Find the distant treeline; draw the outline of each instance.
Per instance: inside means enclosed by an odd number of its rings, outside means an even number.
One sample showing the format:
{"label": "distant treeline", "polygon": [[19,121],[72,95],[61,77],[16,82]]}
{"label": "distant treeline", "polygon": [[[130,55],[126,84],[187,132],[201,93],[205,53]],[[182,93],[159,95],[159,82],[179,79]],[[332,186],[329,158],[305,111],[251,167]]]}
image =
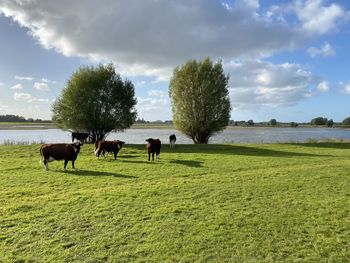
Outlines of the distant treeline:
{"label": "distant treeline", "polygon": [[265,127],[269,126],[276,127],[286,127],[311,126],[318,127],[316,126],[331,127],[346,127],[346,128],[350,127],[350,117],[349,117],[345,119],[341,122],[335,122],[331,119],[328,119],[324,117],[317,117],[308,122],[279,122],[275,119],[271,119],[270,121],[260,122],[254,122],[253,120],[243,121],[238,121],[230,120],[229,125],[232,126],[248,126]]}
{"label": "distant treeline", "polygon": [[0,115],[0,122],[30,122],[47,123],[51,123],[51,120],[47,120],[37,119],[29,118],[27,119],[22,116],[14,115],[13,115],[9,114],[11,115]]}
{"label": "distant treeline", "polygon": [[[255,122],[252,120],[238,120],[240,121],[230,120],[229,122],[229,126],[250,127],[294,127],[292,128],[301,127],[311,126],[336,127],[350,127],[350,117],[346,118],[341,122],[335,122],[331,119],[328,119],[323,117],[318,117],[313,119],[309,122],[280,122],[275,119],[272,119],[268,121],[259,122]],[[144,120],[143,118],[138,118],[135,123],[138,124],[168,124],[172,125],[173,124],[172,120],[168,120],[164,121],[161,120],[151,121]]]}
{"label": "distant treeline", "polygon": [[[313,119],[309,122],[279,122],[275,119],[271,119],[270,121],[256,122],[252,120],[246,120],[248,121],[242,120],[238,121],[232,120],[229,121],[229,126],[252,127],[286,127],[313,126],[336,127],[345,127],[350,128],[350,117],[346,118],[341,122],[335,122],[331,119],[328,119],[324,117],[318,117]],[[22,116],[14,115],[0,115],[0,122],[23,122],[46,123],[51,123],[51,120],[47,120],[28,118],[27,119]],[[170,120],[161,121],[163,120],[149,121],[142,119],[144,118],[139,118],[134,122],[137,124],[163,124],[172,125],[174,121]]]}

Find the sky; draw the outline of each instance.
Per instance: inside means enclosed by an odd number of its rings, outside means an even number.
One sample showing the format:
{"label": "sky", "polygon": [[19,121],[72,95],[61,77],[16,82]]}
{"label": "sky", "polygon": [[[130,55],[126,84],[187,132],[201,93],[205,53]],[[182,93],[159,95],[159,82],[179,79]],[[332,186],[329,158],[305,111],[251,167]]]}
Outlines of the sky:
{"label": "sky", "polygon": [[191,59],[201,60],[208,57],[215,62],[221,59],[225,73],[230,75],[229,88],[232,109],[231,120],[241,120],[268,121],[273,118],[285,122],[307,122],[316,117],[320,116],[340,122],[350,115],[350,0],[292,0],[288,1],[266,0],[178,0],[174,1],[146,0],[75,0],[0,0],[0,114],[13,114],[31,118],[52,119],[51,105],[61,93],[71,75],[81,66],[113,63],[121,78],[131,80],[134,84],[138,103],[136,107],[139,118],[152,121],[172,119],[171,101],[168,95],[168,88],[173,69]]}

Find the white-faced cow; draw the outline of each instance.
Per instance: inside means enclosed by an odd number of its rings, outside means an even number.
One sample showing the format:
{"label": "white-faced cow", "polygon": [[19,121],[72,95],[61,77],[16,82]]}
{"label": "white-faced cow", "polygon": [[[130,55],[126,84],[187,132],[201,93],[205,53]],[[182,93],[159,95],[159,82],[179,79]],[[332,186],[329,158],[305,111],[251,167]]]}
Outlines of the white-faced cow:
{"label": "white-faced cow", "polygon": [[89,133],[82,133],[76,132],[72,132],[72,141],[73,143],[75,139],[76,139],[81,142],[85,142],[86,138],[87,139],[89,135]]}
{"label": "white-faced cow", "polygon": [[172,148],[175,147],[176,137],[176,136],[177,135],[173,134],[169,136],[170,147]]}
{"label": "white-faced cow", "polygon": [[152,153],[152,159],[154,162],[154,154],[156,154],[156,159],[160,159],[159,158],[161,147],[161,141],[158,139],[154,139],[150,138],[146,140],[148,142],[146,146],[148,153],[148,161],[150,161],[150,157]]}
{"label": "white-faced cow", "polygon": [[78,153],[79,154],[82,143],[78,142],[71,144],[58,143],[60,144],[45,144],[41,146],[40,150],[40,154],[43,162],[45,166],[46,170],[48,170],[48,162],[50,162],[56,160],[64,160],[64,171],[66,171],[66,167],[68,162],[71,161],[72,163],[72,168],[74,171],[74,163],[77,158]]}
{"label": "white-faced cow", "polygon": [[102,152],[103,157],[105,154],[105,152],[112,152],[114,153],[114,157],[115,161],[117,159],[117,155],[119,151],[122,147],[125,142],[117,140],[113,140],[115,141],[96,141],[95,144],[95,155],[96,155],[98,159]]}

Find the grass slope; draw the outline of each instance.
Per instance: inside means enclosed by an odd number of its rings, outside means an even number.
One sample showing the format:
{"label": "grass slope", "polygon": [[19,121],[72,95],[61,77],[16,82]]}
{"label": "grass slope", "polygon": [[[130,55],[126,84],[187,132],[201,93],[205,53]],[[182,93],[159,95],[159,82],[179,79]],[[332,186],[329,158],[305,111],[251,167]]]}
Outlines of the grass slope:
{"label": "grass slope", "polygon": [[0,261],[65,262],[254,262],[291,261],[314,262],[350,262],[350,143],[323,143],[319,144],[224,145],[178,145],[172,151],[164,144],[160,161],[148,162],[144,145],[125,145],[116,162],[110,154],[106,159],[95,160],[92,145],[84,145],[76,163],[77,171],[62,172],[63,162],[50,162],[50,171],[46,172],[39,164],[39,145],[25,146],[0,146]]}

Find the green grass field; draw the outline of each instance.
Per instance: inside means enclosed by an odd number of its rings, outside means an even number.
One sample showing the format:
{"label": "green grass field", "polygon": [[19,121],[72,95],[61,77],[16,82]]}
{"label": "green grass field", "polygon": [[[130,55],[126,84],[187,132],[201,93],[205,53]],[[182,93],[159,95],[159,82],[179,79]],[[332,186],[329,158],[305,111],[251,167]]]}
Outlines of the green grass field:
{"label": "green grass field", "polygon": [[50,163],[48,173],[39,162],[39,145],[17,146],[0,146],[0,262],[215,262],[350,262],[350,143],[318,143],[310,144],[220,145],[177,145],[175,149],[169,149],[169,145],[163,145],[160,161],[148,162],[144,145],[127,145],[121,150],[119,159],[115,162],[111,155],[98,160],[94,157],[92,145],[84,145],[76,163],[77,170],[63,172],[63,161]]}

